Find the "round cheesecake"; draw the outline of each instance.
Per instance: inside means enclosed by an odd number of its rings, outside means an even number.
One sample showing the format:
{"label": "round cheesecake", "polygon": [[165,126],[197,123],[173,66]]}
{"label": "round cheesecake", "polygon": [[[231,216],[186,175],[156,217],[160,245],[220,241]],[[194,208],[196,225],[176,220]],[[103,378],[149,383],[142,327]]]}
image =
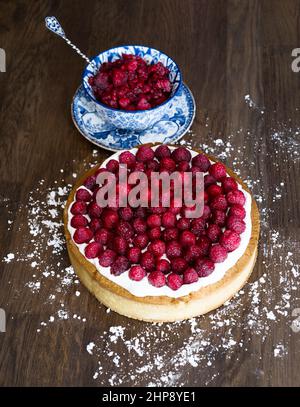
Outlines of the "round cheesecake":
{"label": "round cheesecake", "polygon": [[[89,180],[94,180],[99,168],[109,168],[118,161],[122,152],[116,153],[107,160],[91,169],[78,179],[68,198],[64,213],[65,236],[70,259],[76,273],[81,281],[98,300],[113,311],[131,318],[152,322],[169,322],[186,319],[204,314],[220,306],[234,295],[245,284],[251,273],[256,261],[259,232],[259,215],[257,206],[247,186],[229,169],[222,164],[215,166],[218,161],[198,151],[174,146],[168,146],[171,153],[171,161],[175,161],[177,169],[181,158],[188,160],[190,155],[189,171],[206,160],[211,169],[201,171],[205,173],[206,204],[212,209],[205,217],[205,227],[200,233],[190,219],[188,231],[193,233],[184,233],[183,228],[179,229],[175,245],[183,240],[182,235],[186,237],[195,234],[195,249],[196,254],[200,250],[199,258],[191,257],[191,249],[188,240],[180,251],[179,260],[174,259],[172,251],[156,254],[154,250],[153,240],[140,249],[143,260],[127,261],[121,272],[116,273],[114,264],[104,265],[102,257],[107,251],[115,254],[115,263],[119,257],[127,257],[126,253],[118,253],[119,247],[115,248],[114,243],[119,236],[118,226],[111,226],[111,231],[103,226],[102,217],[105,210],[88,212],[95,197],[95,189],[98,185],[89,185]],[[151,248],[153,261],[138,280],[131,269],[144,269],[145,255]],[[166,240],[168,225],[161,225],[155,228],[160,228],[162,237],[158,239],[165,248],[171,243]],[[156,270],[158,262],[162,260],[169,263],[171,269],[163,273]],[[97,229],[105,229],[109,237],[107,242],[97,244],[101,235],[97,234]],[[135,245],[137,232],[132,228],[133,236],[127,239],[127,251]],[[78,229],[83,228],[87,236],[84,241],[78,240]],[[141,153],[137,162],[142,162],[145,168],[151,167]],[[134,225],[136,215],[122,223]],[[155,152],[159,145],[150,144],[142,147],[149,147]],[[176,226],[183,216],[182,212],[176,214]],[[136,156],[138,148],[130,150],[131,155]],[[203,242],[210,242],[203,253]],[[159,158],[155,157],[151,161],[160,162]],[[190,152],[185,154],[181,157],[182,150]],[[166,165],[162,159],[159,165]],[[146,233],[151,234],[148,226]],[[225,200],[225,208],[218,207],[223,205]],[[222,172],[226,170],[226,178]],[[180,153],[173,153],[178,149]]]}

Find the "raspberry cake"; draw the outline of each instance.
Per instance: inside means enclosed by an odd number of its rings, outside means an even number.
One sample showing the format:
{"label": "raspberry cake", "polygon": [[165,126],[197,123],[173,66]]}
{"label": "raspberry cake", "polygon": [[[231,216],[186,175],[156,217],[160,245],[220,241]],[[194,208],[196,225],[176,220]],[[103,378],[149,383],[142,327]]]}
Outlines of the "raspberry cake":
{"label": "raspberry cake", "polygon": [[[215,159],[200,152],[180,147],[161,145],[146,145],[128,151],[118,152],[101,164],[91,169],[79,179],[69,196],[64,213],[65,233],[70,260],[81,281],[103,304],[122,315],[145,321],[162,322],[186,319],[206,313],[220,306],[229,299],[245,284],[253,269],[256,260],[259,231],[259,216],[256,204],[245,184],[229,169]],[[143,170],[149,177],[152,171],[183,172],[204,173],[204,209],[201,217],[191,219],[186,216],[187,207],[173,205],[168,208],[160,206],[153,208],[136,207],[102,208],[97,205],[95,197],[100,188],[96,181],[97,176],[103,169],[116,174],[125,163],[129,173]]]}

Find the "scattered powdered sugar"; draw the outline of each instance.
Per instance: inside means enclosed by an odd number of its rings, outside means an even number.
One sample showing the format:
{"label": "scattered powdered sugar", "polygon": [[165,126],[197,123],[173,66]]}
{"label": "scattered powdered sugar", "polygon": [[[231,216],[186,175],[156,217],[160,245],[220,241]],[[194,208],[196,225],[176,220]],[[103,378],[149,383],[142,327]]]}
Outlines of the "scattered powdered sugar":
{"label": "scattered powdered sugar", "polygon": [[279,343],[279,345],[278,343],[274,349],[274,357],[280,357],[280,358],[284,357],[287,353],[287,352],[283,344],[281,343]]}
{"label": "scattered powdered sugar", "polygon": [[[278,218],[278,206],[286,191],[287,180],[278,178],[276,185],[263,185],[261,174],[255,175],[255,153],[265,148],[265,141],[255,136],[248,130],[239,129],[236,134],[212,136],[210,144],[197,144],[190,130],[188,139],[180,140],[181,145],[198,148],[225,161],[241,176],[252,191],[259,205],[261,218],[261,235],[259,251],[259,266],[251,277],[249,283],[221,308],[204,316],[181,322],[161,324],[153,324],[130,320],[119,316],[99,304],[98,315],[82,315],[81,297],[88,294],[81,285],[68,260],[63,233],[62,211],[76,173],[70,172],[70,184],[66,183],[64,171],[60,171],[59,178],[52,187],[46,188],[44,179],[40,181],[38,187],[29,194],[28,202],[19,209],[23,215],[24,223],[19,229],[26,236],[30,235],[30,241],[26,240],[12,253],[7,253],[3,259],[4,263],[22,262],[28,273],[24,285],[31,295],[37,295],[49,314],[43,317],[36,327],[36,331],[40,335],[54,324],[68,324],[67,336],[87,326],[94,327],[96,320],[98,329],[90,331],[87,341],[83,344],[87,358],[93,363],[94,369],[91,379],[102,385],[122,385],[171,386],[216,384],[220,378],[220,358],[239,360],[241,350],[259,363],[261,359],[260,345],[273,341],[273,346],[270,351],[275,359],[287,357],[289,353],[288,336],[297,334],[290,328],[297,317],[292,317],[292,310],[299,306],[300,281],[299,258],[299,237],[296,232],[286,237],[278,222],[273,221]],[[268,136],[274,144],[274,149],[284,150],[295,164],[299,156],[299,130],[291,129],[287,126],[281,125]],[[235,146],[236,135],[246,138],[249,142]],[[245,146],[252,141],[253,157],[245,153]],[[97,163],[98,151],[93,150],[93,161]],[[279,164],[274,160],[267,164],[276,168]],[[257,354],[253,356],[253,343],[257,344]],[[250,97],[244,100],[252,107],[253,101]],[[286,330],[277,330],[277,325],[286,326]],[[83,169],[88,169],[91,163],[86,162]],[[267,172],[263,161],[261,171]],[[205,126],[210,126],[208,117]]]}
{"label": "scattered powdered sugar", "polygon": [[246,94],[244,97],[245,102],[249,107],[250,108],[257,110],[259,110],[261,114],[264,114],[264,109],[259,108],[257,105],[253,100],[249,94]]}
{"label": "scattered powdered sugar", "polygon": [[3,259],[4,262],[9,263],[15,258],[15,255],[12,253],[8,253]]}
{"label": "scattered powdered sugar", "polygon": [[93,350],[95,346],[95,343],[94,342],[90,342],[86,347],[87,352],[92,355],[93,354]]}

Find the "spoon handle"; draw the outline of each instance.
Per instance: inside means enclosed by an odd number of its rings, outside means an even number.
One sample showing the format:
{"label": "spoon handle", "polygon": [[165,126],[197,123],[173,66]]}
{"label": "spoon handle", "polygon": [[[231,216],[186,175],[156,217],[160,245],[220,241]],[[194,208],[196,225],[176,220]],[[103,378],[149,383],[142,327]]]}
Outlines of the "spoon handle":
{"label": "spoon handle", "polygon": [[76,52],[90,64],[94,66],[95,69],[96,67],[94,63],[94,62],[89,59],[86,55],[82,53],[80,49],[73,44],[66,36],[64,31],[62,27],[56,18],[53,16],[49,17],[49,16],[45,18],[45,24],[48,29],[65,40],[67,44],[71,46]]}

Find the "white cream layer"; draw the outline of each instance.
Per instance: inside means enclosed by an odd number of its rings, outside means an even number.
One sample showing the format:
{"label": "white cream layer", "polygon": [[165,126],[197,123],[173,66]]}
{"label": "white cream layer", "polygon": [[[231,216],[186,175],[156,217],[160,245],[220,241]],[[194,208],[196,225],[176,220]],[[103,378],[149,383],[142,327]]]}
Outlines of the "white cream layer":
{"label": "white cream layer", "polygon": [[[240,245],[235,251],[228,253],[228,257],[224,262],[215,264],[215,270],[209,276],[200,278],[197,282],[190,284],[184,284],[176,291],[172,290],[166,285],[160,288],[155,287],[151,285],[146,277],[139,282],[131,280],[128,275],[128,270],[119,276],[115,276],[110,273],[110,267],[103,267],[99,265],[98,259],[87,259],[87,261],[91,262],[102,275],[113,282],[122,287],[134,295],[139,297],[152,296],[167,296],[172,298],[176,298],[184,296],[196,291],[203,287],[213,284],[222,279],[227,271],[236,264],[236,263],[243,255],[249,243],[252,229],[251,214],[251,209],[252,199],[250,194],[242,188],[242,187],[239,183],[239,189],[242,190],[246,198],[245,208],[246,212],[246,216],[244,220],[246,225],[245,231],[240,235],[241,239]],[[68,229],[72,237],[75,231],[75,229],[70,224],[71,217],[73,216],[70,211],[71,206],[70,204],[68,215]],[[101,167],[105,167],[107,163],[110,159],[118,159],[118,158],[122,151],[120,151],[111,156],[102,163]],[[87,244],[76,244],[83,256],[85,256],[84,251]],[[196,156],[198,153],[192,150],[190,150],[192,157]],[[129,150],[135,154],[137,150],[136,148]],[[169,146],[171,150],[176,147]],[[157,147],[153,147],[154,151]],[[88,215],[85,216],[89,219]]]}

